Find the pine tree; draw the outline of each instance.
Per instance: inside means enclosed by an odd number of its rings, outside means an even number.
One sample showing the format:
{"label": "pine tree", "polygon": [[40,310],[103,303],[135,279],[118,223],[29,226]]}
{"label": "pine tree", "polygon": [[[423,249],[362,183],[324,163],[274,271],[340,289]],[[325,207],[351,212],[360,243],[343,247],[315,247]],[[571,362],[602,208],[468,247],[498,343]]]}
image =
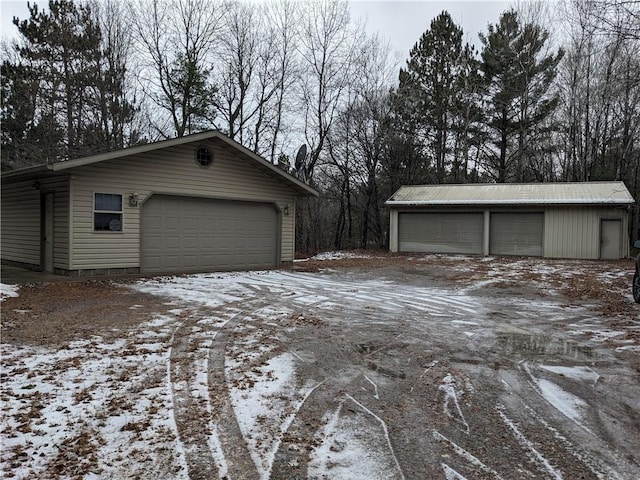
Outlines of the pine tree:
{"label": "pine tree", "polygon": [[531,178],[527,174],[527,161],[534,149],[536,136],[548,133],[544,123],[554,111],[558,103],[558,96],[549,90],[557,72],[557,66],[564,53],[561,48],[556,54],[545,55],[545,48],[549,35],[547,31],[532,23],[521,25],[517,13],[511,10],[502,14],[497,25],[490,25],[487,35],[479,35],[483,45],[481,69],[484,75],[487,90],[485,114],[487,130],[493,147],[485,150],[485,164],[493,179],[500,183],[511,181],[523,182]]}
{"label": "pine tree", "polygon": [[[2,86],[2,106],[1,115],[2,143],[1,154],[3,171],[28,165],[53,161],[61,155],[60,147],[63,139],[62,129],[57,120],[50,111],[41,111],[35,121],[39,97],[39,82],[34,81],[33,70],[27,65],[4,60],[1,68]],[[24,159],[33,159],[31,163],[25,163]]]}
{"label": "pine tree", "polygon": [[3,169],[53,162],[122,147],[126,142],[124,125],[131,122],[136,110],[127,99],[124,90],[125,66],[115,58],[112,50],[103,47],[103,37],[96,17],[88,5],[76,4],[68,0],[51,0],[47,12],[39,10],[37,5],[29,6],[30,17],[26,20],[13,19],[21,37],[21,43],[14,44],[15,61],[5,60],[2,66],[3,83],[2,100],[2,153]]}
{"label": "pine tree", "polygon": [[426,155],[431,158],[434,166],[434,182],[443,184],[450,175],[457,181],[461,180],[460,169],[466,163],[463,158],[469,150],[459,147],[464,144],[468,147],[467,142],[462,141],[461,135],[468,135],[473,118],[478,117],[477,95],[472,94],[477,91],[479,83],[478,64],[472,48],[468,44],[462,45],[463,31],[452,19],[448,12],[444,11],[431,22],[430,29],[426,31],[412,49],[405,69],[401,69],[399,86],[397,94],[403,109],[402,116],[407,124],[422,140],[427,148]]}

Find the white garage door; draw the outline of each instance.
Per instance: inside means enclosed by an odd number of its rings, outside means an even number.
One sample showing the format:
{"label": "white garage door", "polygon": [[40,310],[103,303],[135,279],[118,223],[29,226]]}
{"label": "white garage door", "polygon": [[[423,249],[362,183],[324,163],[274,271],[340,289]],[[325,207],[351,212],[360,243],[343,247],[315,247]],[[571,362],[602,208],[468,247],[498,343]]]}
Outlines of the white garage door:
{"label": "white garage door", "polygon": [[142,273],[232,270],[271,268],[277,266],[278,236],[278,215],[273,205],[268,204],[170,196],[153,196],[143,204],[141,223],[141,269]]}
{"label": "white garage door", "polygon": [[400,212],[398,220],[399,252],[415,252],[461,254],[482,254],[483,224],[483,213],[440,213]]}
{"label": "white garage door", "polygon": [[536,213],[492,213],[490,224],[490,254],[495,255],[508,255],[539,256],[543,256],[543,237],[544,213],[534,212]]}

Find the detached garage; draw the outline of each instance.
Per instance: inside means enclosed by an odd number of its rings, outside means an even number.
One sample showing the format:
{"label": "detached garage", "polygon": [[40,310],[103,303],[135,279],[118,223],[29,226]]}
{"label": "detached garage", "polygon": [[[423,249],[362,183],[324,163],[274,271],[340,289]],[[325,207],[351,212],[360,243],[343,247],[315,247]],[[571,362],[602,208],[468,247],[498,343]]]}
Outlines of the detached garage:
{"label": "detached garage", "polygon": [[272,268],[294,260],[295,207],[297,198],[318,195],[315,190],[217,131],[203,133],[63,162],[2,173],[2,262],[42,271],[71,275],[88,275],[122,273],[169,273]]}
{"label": "detached garage", "polygon": [[390,210],[390,250],[394,252],[410,252],[458,254],[537,256],[553,258],[617,259],[629,256],[628,227],[628,208],[635,202],[622,182],[590,182],[586,183],[433,185],[401,187],[386,203]]}

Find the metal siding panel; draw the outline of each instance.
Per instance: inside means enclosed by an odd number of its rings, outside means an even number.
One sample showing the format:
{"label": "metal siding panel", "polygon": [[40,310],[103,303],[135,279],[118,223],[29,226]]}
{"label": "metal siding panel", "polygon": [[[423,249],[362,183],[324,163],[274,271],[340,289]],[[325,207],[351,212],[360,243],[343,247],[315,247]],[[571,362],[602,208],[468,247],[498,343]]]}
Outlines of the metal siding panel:
{"label": "metal siding panel", "polygon": [[273,206],[268,204],[183,197],[163,196],[154,196],[143,206],[141,266],[142,272],[168,272],[203,271],[269,268],[276,266],[278,216]]}
{"label": "metal siding panel", "polygon": [[482,254],[483,222],[483,213],[465,213],[459,212],[443,213],[399,212],[398,217],[399,252],[451,253],[456,254]]}
{"label": "metal siding panel", "polygon": [[398,211],[395,209],[391,209],[389,217],[390,226],[389,231],[389,248],[391,252],[398,252],[398,244],[399,240],[398,227]]}
{"label": "metal siding panel", "polygon": [[627,213],[624,209],[612,207],[585,207],[558,207],[546,209],[545,228],[545,257],[558,258],[598,259],[600,255],[600,219],[620,219],[624,224]]}
{"label": "metal siding panel", "polygon": [[490,228],[490,255],[508,255],[543,256],[543,244],[544,214],[539,212],[515,212],[513,213],[491,213]]}

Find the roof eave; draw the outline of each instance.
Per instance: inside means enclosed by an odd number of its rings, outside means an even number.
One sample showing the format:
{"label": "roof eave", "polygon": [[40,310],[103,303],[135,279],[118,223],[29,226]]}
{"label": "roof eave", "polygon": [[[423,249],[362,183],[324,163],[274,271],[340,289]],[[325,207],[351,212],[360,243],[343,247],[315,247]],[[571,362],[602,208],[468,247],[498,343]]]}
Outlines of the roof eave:
{"label": "roof eave", "polygon": [[101,162],[140,154],[169,147],[177,146],[187,143],[202,141],[215,138],[240,151],[276,175],[293,185],[296,191],[301,196],[319,196],[319,192],[313,188],[264,159],[250,150],[219,132],[213,130],[205,132],[147,144],[130,147],[123,149],[60,162],[6,172],[2,173],[2,179],[25,176],[43,172],[57,172]]}
{"label": "roof eave", "polygon": [[2,179],[8,179],[16,177],[49,172],[53,171],[52,164],[44,164],[41,165],[3,172],[2,173]]}
{"label": "roof eave", "polygon": [[596,199],[562,199],[558,200],[552,200],[546,201],[514,200],[490,201],[474,200],[462,201],[463,200],[450,201],[386,201],[384,205],[391,206],[404,206],[408,207],[415,206],[470,206],[468,205],[481,206],[524,205],[539,205],[543,206],[560,205],[631,205],[635,203],[632,199],[612,199],[608,200]]}
{"label": "roof eave", "polygon": [[59,162],[52,164],[54,171],[64,170],[83,166],[108,160],[111,160],[136,155],[147,152],[198,141],[206,140],[217,136],[219,132],[211,131],[200,133],[152,143],[130,147],[119,150],[93,155],[76,159]]}

